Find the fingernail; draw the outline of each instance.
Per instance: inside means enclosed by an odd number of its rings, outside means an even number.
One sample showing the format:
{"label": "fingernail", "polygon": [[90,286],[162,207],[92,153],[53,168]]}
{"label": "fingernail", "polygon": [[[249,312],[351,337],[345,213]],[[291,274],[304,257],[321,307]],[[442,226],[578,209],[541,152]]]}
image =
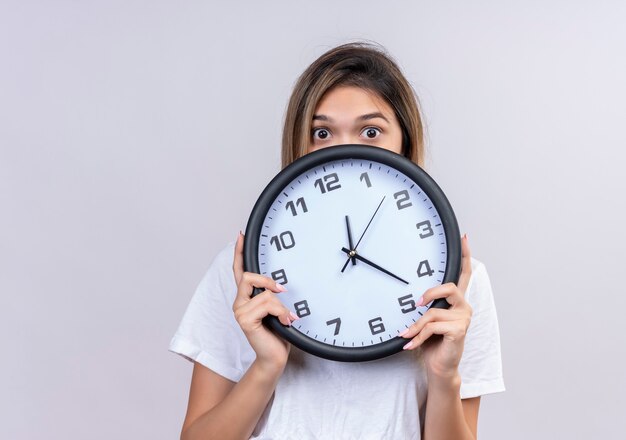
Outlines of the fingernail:
{"label": "fingernail", "polygon": [[300,318],[295,314],[292,312],[290,312],[290,316],[293,321],[295,321],[296,320]]}
{"label": "fingernail", "polygon": [[413,341],[410,341],[410,342],[405,345],[404,344],[403,350],[407,350],[411,348],[412,348],[413,344]]}
{"label": "fingernail", "polygon": [[292,325],[292,321],[289,319],[287,320],[288,324],[286,325],[291,326]]}
{"label": "fingernail", "polygon": [[417,302],[416,304],[417,306],[421,306],[423,303],[423,296],[421,296]]}
{"label": "fingernail", "polygon": [[398,336],[403,337],[409,332],[409,330],[407,327],[406,329],[401,332],[400,332]]}
{"label": "fingernail", "polygon": [[287,292],[287,290],[282,284],[278,283],[276,283],[276,289],[280,292]]}
{"label": "fingernail", "polygon": [[464,239],[467,240],[468,240],[468,236],[466,232],[464,235]]}

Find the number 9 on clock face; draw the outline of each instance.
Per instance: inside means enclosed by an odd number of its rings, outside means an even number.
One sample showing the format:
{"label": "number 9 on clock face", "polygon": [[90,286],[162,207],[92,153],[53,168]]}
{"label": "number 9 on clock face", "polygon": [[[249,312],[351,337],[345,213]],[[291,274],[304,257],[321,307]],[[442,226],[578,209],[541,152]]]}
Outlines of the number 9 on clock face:
{"label": "number 9 on clock face", "polygon": [[265,321],[278,334],[303,350],[324,358],[343,361],[363,361],[377,359],[400,351],[405,342],[398,334],[419,319],[431,307],[447,307],[445,301],[417,306],[418,299],[428,288],[447,282],[457,282],[460,270],[460,242],[458,226],[452,209],[444,194],[431,177],[406,158],[380,148],[358,145],[348,145],[323,149],[307,155],[282,170],[263,191],[252,212],[247,226],[244,253],[246,270],[261,273],[284,285],[288,291],[277,295],[283,304],[300,318],[287,328],[272,316]]}

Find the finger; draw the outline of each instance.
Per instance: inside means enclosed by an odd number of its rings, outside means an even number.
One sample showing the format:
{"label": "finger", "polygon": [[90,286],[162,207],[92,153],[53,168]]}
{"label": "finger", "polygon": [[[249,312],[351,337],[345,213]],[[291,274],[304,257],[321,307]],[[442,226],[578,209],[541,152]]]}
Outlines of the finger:
{"label": "finger", "polygon": [[434,334],[441,334],[440,331],[444,330],[444,326],[440,323],[429,323],[423,330],[403,347],[404,350],[411,350],[416,348],[420,346],[429,338]]}
{"label": "finger", "polygon": [[237,295],[234,302],[233,309],[250,300],[254,287],[262,289],[266,289],[276,293],[286,292],[287,290],[283,285],[268,277],[258,274],[250,272],[244,272],[239,282]]}
{"label": "finger", "polygon": [[244,237],[240,230],[238,235],[234,251],[233,270],[236,284],[238,285],[242,277],[244,271],[243,266],[243,245]]}
{"label": "finger", "polygon": [[419,347],[433,335],[440,335],[454,339],[463,337],[465,333],[465,329],[463,323],[459,321],[438,321],[429,323],[410,341],[402,347],[405,350],[410,350]]}
{"label": "finger", "polygon": [[244,310],[237,310],[236,317],[242,329],[248,330],[262,326],[262,320],[269,315],[277,317],[281,323],[286,326],[290,326],[292,322],[291,316],[289,310],[276,304],[269,303],[260,307],[258,306],[247,311],[248,303],[243,306]]}
{"label": "finger", "polygon": [[291,325],[292,321],[298,319],[297,315],[290,312],[276,296],[276,294],[266,289],[265,291],[243,304],[235,310],[235,317],[242,326],[260,325],[262,319],[269,315],[276,316],[283,325]]}
{"label": "finger", "polygon": [[462,320],[467,313],[457,310],[447,309],[435,309],[431,308],[415,323],[410,326],[398,335],[407,339],[412,338],[418,334],[426,325],[432,322],[439,322]]}
{"label": "finger", "polygon": [[465,300],[463,294],[457,286],[453,283],[446,283],[431,288],[426,291],[417,303],[418,306],[425,305],[436,299],[443,298],[449,303],[451,307],[462,307],[469,306]]}
{"label": "finger", "polygon": [[246,290],[253,287],[271,290],[272,292],[277,293],[286,292],[287,288],[273,279],[269,277],[255,273],[251,272],[244,272],[242,276],[240,281],[239,290]]}
{"label": "finger", "polygon": [[472,271],[471,268],[471,255],[468,240],[467,234],[464,234],[461,240],[461,249],[462,253],[461,268],[461,272],[458,284],[460,290],[463,294],[465,293],[470,281]]}

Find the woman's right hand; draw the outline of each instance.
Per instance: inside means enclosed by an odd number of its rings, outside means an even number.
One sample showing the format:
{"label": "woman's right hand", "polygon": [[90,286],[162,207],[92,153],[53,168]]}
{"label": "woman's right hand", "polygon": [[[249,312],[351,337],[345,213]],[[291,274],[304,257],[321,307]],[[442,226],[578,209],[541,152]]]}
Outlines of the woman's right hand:
{"label": "woman's right hand", "polygon": [[[243,271],[243,236],[240,232],[237,241],[234,254],[233,270],[238,291],[233,306],[234,315],[250,344],[257,356],[255,362],[268,371],[282,373],[289,354],[290,344],[277,336],[265,327],[262,322],[263,318],[269,315],[276,316],[283,325],[290,325],[298,317],[287,309],[275,295],[287,290],[273,279],[254,273]],[[265,289],[261,294],[251,297],[254,287]]]}

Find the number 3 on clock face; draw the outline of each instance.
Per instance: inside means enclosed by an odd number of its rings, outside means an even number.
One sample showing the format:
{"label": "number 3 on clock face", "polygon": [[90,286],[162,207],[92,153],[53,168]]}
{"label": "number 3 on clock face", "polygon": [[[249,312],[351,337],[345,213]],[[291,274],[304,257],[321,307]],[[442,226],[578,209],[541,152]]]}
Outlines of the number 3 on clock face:
{"label": "number 3 on clock face", "polygon": [[417,301],[428,288],[447,282],[457,282],[460,270],[460,238],[455,216],[443,192],[425,172],[408,160],[394,153],[375,147],[351,145],[323,149],[305,156],[281,171],[262,193],[249,219],[244,248],[245,269],[267,275],[288,288],[287,292],[278,294],[278,298],[300,318],[290,327],[284,327],[275,319],[268,319],[267,324],[281,336],[302,349],[318,356],[340,361],[362,361],[380,358],[400,351],[405,342],[398,334],[420,318],[430,306],[446,307],[445,301],[417,306]]}

